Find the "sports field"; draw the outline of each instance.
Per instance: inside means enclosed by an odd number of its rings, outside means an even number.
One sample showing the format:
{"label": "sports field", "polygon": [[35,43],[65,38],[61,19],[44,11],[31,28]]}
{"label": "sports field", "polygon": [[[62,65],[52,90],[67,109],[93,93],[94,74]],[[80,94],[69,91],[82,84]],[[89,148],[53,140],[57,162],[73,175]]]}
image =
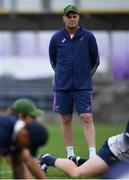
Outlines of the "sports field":
{"label": "sports field", "polygon": [[[60,125],[58,123],[56,124],[46,124],[44,125],[48,128],[49,134],[49,140],[46,146],[42,148],[39,149],[38,156],[43,153],[49,153],[56,156],[61,157],[66,157],[66,153],[64,144],[60,129]],[[124,127],[124,123],[122,124],[118,124],[114,123],[116,124],[95,124],[96,128],[96,136],[97,146],[97,150],[99,150],[99,149],[103,143],[108,137],[116,134],[122,132]],[[73,125],[74,140],[73,138],[75,149],[76,155],[84,157],[87,157],[87,147],[84,140],[83,132],[82,127],[79,122]],[[0,179],[10,179],[12,178],[12,174],[10,169],[7,163],[2,159],[0,161]],[[60,171],[52,167],[48,169],[47,175],[49,179],[70,179],[70,177]]]}

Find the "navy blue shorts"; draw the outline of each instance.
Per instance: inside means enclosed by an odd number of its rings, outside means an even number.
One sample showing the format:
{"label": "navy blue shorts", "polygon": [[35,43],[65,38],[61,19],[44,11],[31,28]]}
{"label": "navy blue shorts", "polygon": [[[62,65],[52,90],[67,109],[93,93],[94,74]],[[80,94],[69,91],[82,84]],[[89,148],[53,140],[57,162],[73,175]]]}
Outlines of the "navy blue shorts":
{"label": "navy blue shorts", "polygon": [[[106,141],[102,148],[101,147],[100,151],[96,154],[104,160],[109,167],[109,168],[101,177],[101,179],[122,179],[119,177],[121,177],[127,173],[128,173],[129,168],[129,164],[120,160],[116,157],[115,156],[110,150],[108,145],[107,141]],[[125,177],[126,180],[126,175]]]}
{"label": "navy blue shorts", "polygon": [[102,147],[97,154],[97,155],[103,159],[109,167],[110,167],[120,162],[122,162],[116,157],[115,156],[111,151],[109,148],[107,140]]}
{"label": "navy blue shorts", "polygon": [[76,109],[78,113],[79,114],[88,113],[92,113],[92,91],[81,90],[77,90],[75,91],[55,91],[54,94],[53,111],[61,114],[72,114],[73,112],[73,108],[75,103],[75,105]]}

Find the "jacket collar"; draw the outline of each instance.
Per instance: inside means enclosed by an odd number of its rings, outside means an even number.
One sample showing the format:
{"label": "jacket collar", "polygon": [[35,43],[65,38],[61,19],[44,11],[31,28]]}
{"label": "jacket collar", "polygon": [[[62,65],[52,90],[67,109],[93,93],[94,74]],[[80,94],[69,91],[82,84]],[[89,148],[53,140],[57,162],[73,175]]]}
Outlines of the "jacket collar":
{"label": "jacket collar", "polygon": [[[74,34],[74,38],[79,36],[83,33],[83,29],[84,28],[80,27],[79,28],[75,35]],[[65,27],[63,30],[63,32],[65,36],[65,37],[70,38],[70,35],[66,29]]]}

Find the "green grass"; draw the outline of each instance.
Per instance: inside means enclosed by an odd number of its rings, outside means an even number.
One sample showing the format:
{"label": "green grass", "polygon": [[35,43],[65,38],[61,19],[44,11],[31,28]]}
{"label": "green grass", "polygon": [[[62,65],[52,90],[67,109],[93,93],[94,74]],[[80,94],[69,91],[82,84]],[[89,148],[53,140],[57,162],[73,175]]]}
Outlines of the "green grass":
{"label": "green grass", "polygon": [[[45,124],[49,132],[49,140],[45,147],[39,149],[38,154],[38,156],[43,153],[49,153],[55,156],[60,157],[66,157],[66,152],[63,140],[61,133],[60,126],[59,124]],[[124,127],[124,125],[114,123],[116,124],[97,124],[95,125],[96,129],[96,138],[97,150],[99,150],[106,139],[110,136],[118,134],[122,132]],[[84,139],[83,131],[82,127],[80,123],[77,123],[73,125],[73,129],[74,139],[73,138],[75,150],[76,155],[84,157],[87,157],[88,155],[87,146]],[[7,179],[12,178],[12,174],[10,172],[10,168],[6,162],[2,159],[0,159],[0,179]],[[71,178],[67,176],[67,175],[60,171],[55,168],[53,168],[51,167],[47,173],[48,178],[51,179],[68,179]]]}

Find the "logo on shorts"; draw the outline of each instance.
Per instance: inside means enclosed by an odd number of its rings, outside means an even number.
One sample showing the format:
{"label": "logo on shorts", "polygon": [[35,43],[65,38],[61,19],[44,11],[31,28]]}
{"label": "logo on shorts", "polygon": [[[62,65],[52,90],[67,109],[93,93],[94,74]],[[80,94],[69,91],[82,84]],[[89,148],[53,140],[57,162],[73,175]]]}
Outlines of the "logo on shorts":
{"label": "logo on shorts", "polygon": [[91,111],[91,106],[88,106],[87,109],[87,111]]}
{"label": "logo on shorts", "polygon": [[55,108],[55,110],[59,110],[59,106],[58,104]]}
{"label": "logo on shorts", "polygon": [[112,156],[111,155],[109,159],[112,160],[116,160],[118,159]]}

